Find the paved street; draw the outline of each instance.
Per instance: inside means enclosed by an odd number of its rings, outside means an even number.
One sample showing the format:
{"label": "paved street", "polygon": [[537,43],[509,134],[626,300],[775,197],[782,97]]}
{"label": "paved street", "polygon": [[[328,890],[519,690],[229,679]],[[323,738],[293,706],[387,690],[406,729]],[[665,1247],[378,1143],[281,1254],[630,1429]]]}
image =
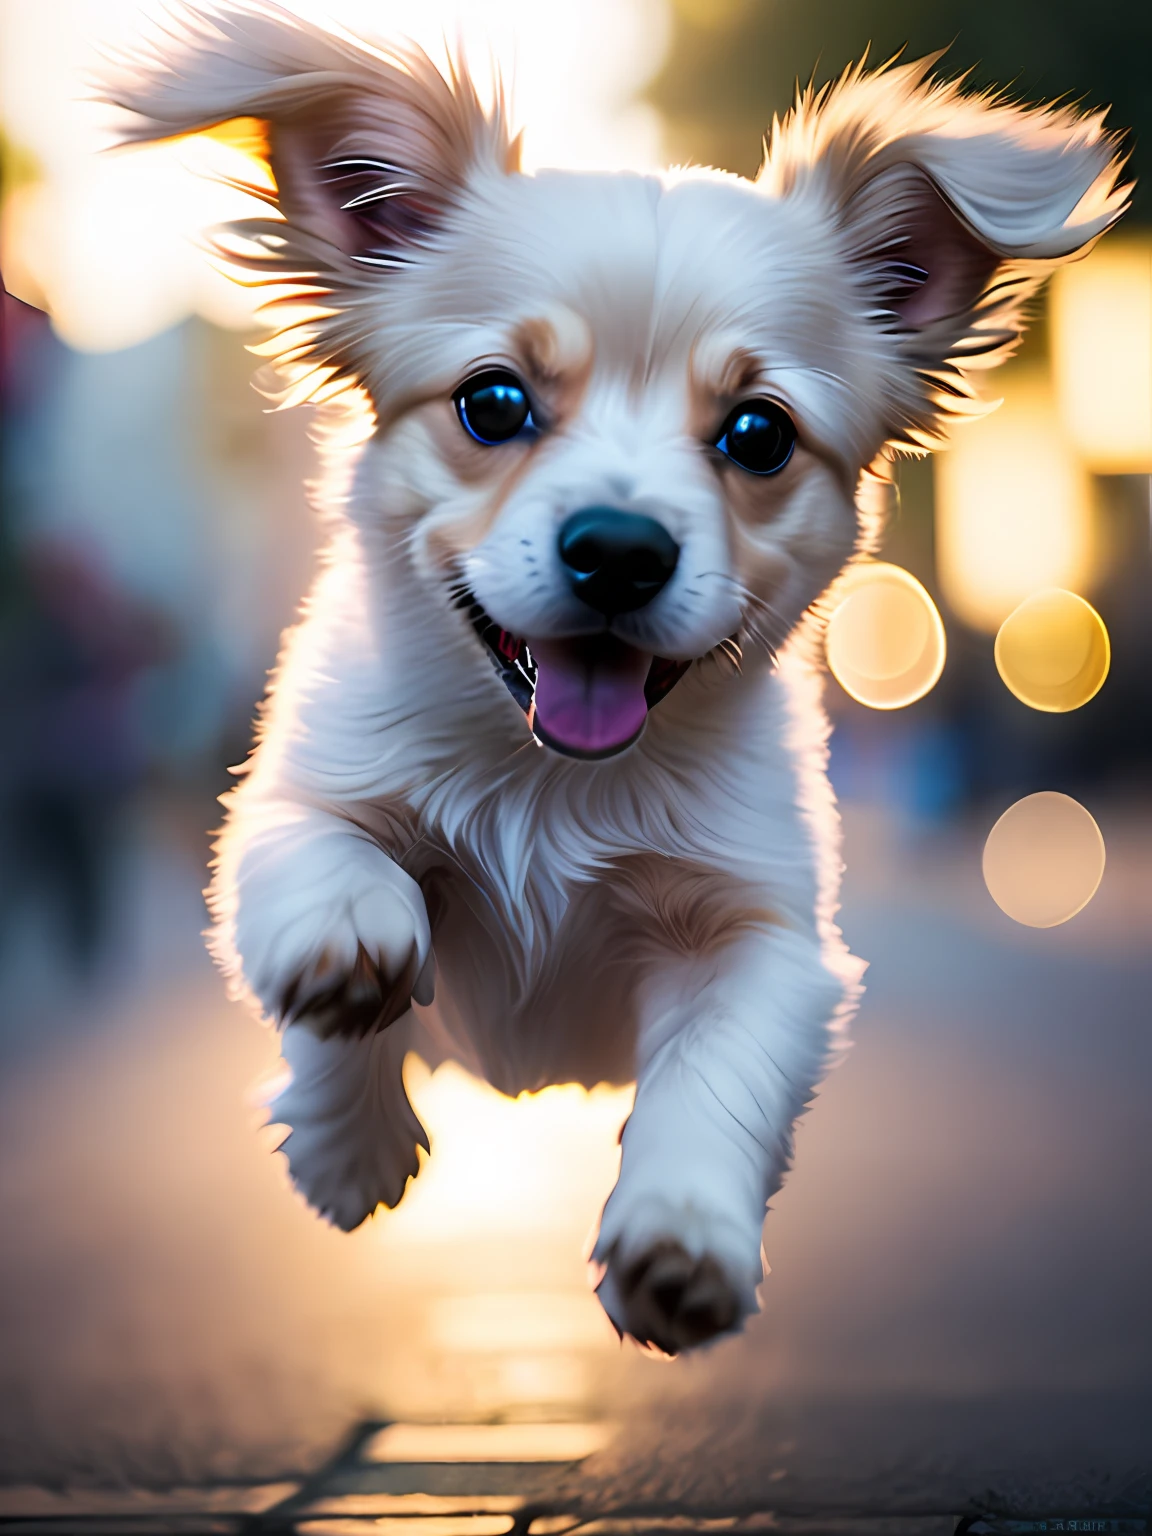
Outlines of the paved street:
{"label": "paved street", "polygon": [[[844,925],[853,946],[871,960],[868,997],[846,1063],[832,1077],[799,1134],[797,1167],[766,1224],[765,1312],[742,1338],[672,1365],[620,1347],[587,1290],[581,1247],[613,1175],[627,1093],[567,1089],[510,1105],[450,1068],[413,1067],[411,1089],[432,1133],[434,1157],[399,1211],[347,1238],[320,1225],[289,1191],[252,1084],[275,1065],[269,1037],[226,1001],[202,954],[194,840],[158,813],[134,870],[120,977],[89,1001],[36,971],[36,934],[12,958],[0,1094],[0,1516],[273,1506],[328,1466],[319,1498],[328,1520],[435,1513],[455,1534],[460,1515],[525,1522],[533,1508],[550,1514],[538,1535],[604,1510],[665,1525],[672,1514],[801,1528],[951,1530],[955,1515],[984,1508],[1048,1514],[1152,1509],[1152,828],[1118,807],[1098,809],[1110,856],[1104,885],[1091,907],[1064,929],[1039,932],[1013,926],[983,891],[978,867],[981,830],[936,832],[892,826],[873,810],[850,815]],[[358,1424],[442,1420],[605,1424],[601,1447],[574,1459],[426,1464],[418,1443],[397,1460],[331,1464]],[[384,1504],[324,1505],[325,1498],[384,1498]]]}

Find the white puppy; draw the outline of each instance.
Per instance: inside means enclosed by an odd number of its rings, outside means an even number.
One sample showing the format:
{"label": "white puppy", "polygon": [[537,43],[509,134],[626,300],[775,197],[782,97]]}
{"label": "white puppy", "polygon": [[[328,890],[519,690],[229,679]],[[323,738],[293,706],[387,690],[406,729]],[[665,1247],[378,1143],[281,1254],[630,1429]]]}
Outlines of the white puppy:
{"label": "white puppy", "polygon": [[617,1328],[671,1353],[739,1327],[756,1306],[762,1218],[790,1163],[793,1125],[837,1049],[861,975],[833,924],[839,857],[834,803],[823,773],[825,726],[804,639],[821,593],[877,535],[865,494],[901,447],[924,451],[972,400],[969,372],[1005,357],[1021,328],[1021,306],[1056,263],[1086,249],[1124,210],[1114,146],[1099,119],[964,96],[916,62],[850,73],[776,122],[757,181],[691,168],[658,176],[521,172],[501,93],[486,107],[462,66],[446,78],[417,49],[370,45],[263,0],[179,12],[158,48],[126,63],[109,95],[136,115],[127,137],[148,141],[244,118],[275,179],[268,219],[235,227],[230,254],[251,278],[305,288],[314,313],[282,334],[277,353],[301,399],[355,381],[375,412],[370,438],[331,467],[326,565],[284,650],[250,765],[229,806],[212,892],[215,955],[234,984],[280,1025],[293,1082],[276,1103],[293,1179],[313,1206],[346,1230],[400,1198],[426,1141],[400,1080],[415,1018],[434,1043],[509,1095],[559,1081],[638,1083],[619,1176],[599,1227],[600,1298]]}

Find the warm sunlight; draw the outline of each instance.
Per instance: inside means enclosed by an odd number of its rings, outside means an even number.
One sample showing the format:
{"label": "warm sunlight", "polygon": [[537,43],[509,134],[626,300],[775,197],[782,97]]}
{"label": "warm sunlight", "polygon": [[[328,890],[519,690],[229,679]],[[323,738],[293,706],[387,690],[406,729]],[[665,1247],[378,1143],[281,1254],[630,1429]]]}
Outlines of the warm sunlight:
{"label": "warm sunlight", "polygon": [[1053,281],[1051,299],[1051,328],[1053,367],[1061,422],[1089,467],[1100,474],[1152,472],[1152,240],[1124,236],[1107,241],[1087,259],[1062,268]]}
{"label": "warm sunlight", "polygon": [[1093,607],[1074,593],[1055,589],[1035,593],[1010,614],[996,635],[995,662],[1003,682],[1016,697],[1036,710],[1062,714],[1081,707],[1097,694],[1107,678],[1110,664],[1110,641],[1106,625]]}
{"label": "warm sunlight", "polygon": [[847,693],[856,700],[874,709],[894,709],[909,705],[928,693],[941,676],[946,654],[945,632],[936,606],[922,584],[902,568],[885,562],[869,561],[855,566],[834,585],[829,601],[835,605],[826,632],[826,652],[830,670]]}
{"label": "warm sunlight", "polygon": [[618,1134],[631,1105],[632,1090],[599,1087],[589,1092],[576,1085],[562,1085],[511,1100],[450,1062],[431,1072],[417,1056],[408,1057],[405,1079],[416,1111],[428,1130],[433,1152],[399,1208],[380,1222],[390,1241],[417,1241],[425,1235],[507,1232],[540,1237],[575,1233],[576,1248],[588,1234],[614,1181],[619,1162]]}
{"label": "warm sunlight", "polygon": [[405,1080],[414,1105],[429,1134],[433,1151],[395,1211],[380,1210],[362,1233],[381,1278],[401,1287],[419,1308],[412,1341],[441,1365],[406,1376],[392,1361],[392,1379],[406,1381],[394,1404],[407,1413],[437,1414],[448,1397],[457,1416],[547,1406],[567,1414],[585,1412],[621,1360],[618,1338],[595,1297],[584,1256],[619,1169],[619,1131],[631,1107],[633,1090],[562,1085],[510,1100],[450,1062],[432,1072],[415,1054],[406,1063]]}
{"label": "warm sunlight", "polygon": [[1048,929],[1068,921],[1086,906],[1099,888],[1105,865],[1105,845],[1097,823],[1089,811],[1075,799],[1057,792],[1038,792],[1016,801],[997,821],[988,835],[983,856],[983,873],[988,890],[999,907],[1012,919],[1026,926]]}
{"label": "warm sunlight", "polygon": [[[9,135],[39,163],[41,178],[20,190],[10,213],[0,256],[15,291],[49,306],[59,332],[72,346],[108,351],[137,343],[196,311],[219,325],[248,328],[260,296],[234,286],[195,247],[207,227],[254,212],[252,201],[203,174],[219,162],[219,149],[188,143],[99,158],[95,150],[108,139],[102,110],[76,100],[102,46],[121,44],[138,35],[141,15],[157,17],[165,8],[161,0],[38,0],[38,4],[4,6],[5,49],[0,64],[0,116]],[[580,7],[543,6],[522,0],[294,0],[297,12],[324,15],[369,33],[410,37],[442,56],[445,39],[459,40],[483,77],[495,59],[511,85],[515,119],[525,125],[524,164],[647,168],[660,160],[660,129],[656,111],[635,99],[662,62],[670,23],[666,0],[588,0]]]}
{"label": "warm sunlight", "polygon": [[975,628],[994,634],[1009,613],[1037,589],[1058,587],[1081,591],[1090,586],[1095,557],[1089,479],[1060,423],[1045,375],[1021,369],[1003,377],[1003,403],[986,418],[956,428],[952,446],[938,457],[936,469],[936,527],[938,572],[942,592],[956,616]]}

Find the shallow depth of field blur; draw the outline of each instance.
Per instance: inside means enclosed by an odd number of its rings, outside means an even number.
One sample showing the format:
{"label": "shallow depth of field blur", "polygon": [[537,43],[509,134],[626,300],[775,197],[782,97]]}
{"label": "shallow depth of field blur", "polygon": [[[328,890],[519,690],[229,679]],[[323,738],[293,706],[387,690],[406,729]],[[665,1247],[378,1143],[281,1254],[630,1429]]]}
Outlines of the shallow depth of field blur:
{"label": "shallow depth of field blur", "polygon": [[[192,245],[200,228],[237,210],[185,146],[99,159],[100,117],[78,101],[95,45],[131,35],[138,7],[123,0],[0,0],[0,267],[21,308],[6,323],[0,555],[0,1483],[180,1482],[238,1473],[271,1478],[312,1461],[356,1418],[689,1414],[696,1404],[882,1400],[1090,1401],[1145,1389],[1152,1366],[1149,1090],[1152,1048],[1152,191],[1088,260],[1061,275],[1017,359],[989,382],[1001,409],[958,432],[948,455],[901,465],[882,557],[912,573],[936,600],[948,646],[940,681],[907,708],[868,709],[829,679],[833,777],[847,824],[843,930],[871,967],[853,1048],[800,1128],[797,1167],[767,1220],[764,1311],[744,1337],[672,1366],[619,1346],[587,1289],[582,1246],[614,1176],[627,1090],[561,1088],[512,1104],[453,1069],[411,1064],[411,1088],[435,1155],[401,1206],[347,1237],[325,1228],[291,1192],[261,1121],[259,1082],[276,1068],[275,1041],[224,994],[200,943],[208,838],[278,643],[310,579],[319,534],[301,487],[314,470],[307,408],[277,414],[251,386],[252,307]],[[455,26],[511,67],[529,163],[646,167],[687,158],[754,173],[762,132],[813,68],[826,80],[871,43],[873,59],[952,46],[941,67],[1021,96],[1113,103],[1112,125],[1134,131],[1133,171],[1152,183],[1152,10],[1145,2],[836,0],[328,0],[330,13],[435,39]],[[981,874],[985,838],[1005,809],[1041,790],[1072,796],[1096,818],[1108,856],[1099,891],[1071,921],[1048,929],[1016,923],[993,902]],[[1056,587],[1093,604],[1112,642],[1108,681],[1082,708],[1032,710],[1003,683],[992,654],[998,626],[1024,598]]]}

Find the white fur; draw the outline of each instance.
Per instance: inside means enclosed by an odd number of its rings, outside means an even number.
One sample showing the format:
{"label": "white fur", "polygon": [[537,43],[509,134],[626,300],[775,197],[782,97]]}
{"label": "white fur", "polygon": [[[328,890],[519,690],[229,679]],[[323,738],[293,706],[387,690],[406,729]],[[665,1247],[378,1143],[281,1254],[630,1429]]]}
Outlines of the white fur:
{"label": "white fur", "polygon": [[[1097,120],[965,99],[915,65],[849,76],[778,124],[759,184],[699,170],[659,177],[519,174],[501,103],[485,113],[465,75],[448,83],[412,50],[371,48],[300,22],[267,0],[185,14],[164,56],[114,88],[146,139],[243,116],[266,121],[281,207],[235,258],[275,282],[306,269],[325,310],[279,342],[282,365],[304,392],[355,381],[376,411],[371,438],[333,470],[327,566],[286,646],[249,770],[230,801],[212,894],[216,955],[233,982],[275,1020],[295,998],[283,1045],[294,1081],[276,1104],[293,1178],[312,1204],[346,1229],[400,1196],[423,1138],[399,1077],[412,1016],[364,1038],[318,1038],[300,1001],[366,953],[412,982],[421,1026],[445,1049],[509,1094],[559,1081],[637,1080],[637,1099],[596,1249],[604,1304],[619,1327],[672,1349],[735,1326],[755,1308],[761,1221],[791,1159],[793,1125],[838,1047],[861,977],[833,925],[839,852],[807,613],[848,559],[876,536],[863,493],[895,443],[928,445],[968,399],[967,369],[1001,358],[1018,332],[1020,303],[1057,260],[1086,246],[1122,211],[1111,147]],[[555,530],[567,512],[604,501],[658,517],[682,547],[675,577],[652,604],[614,622],[616,634],[643,651],[696,662],[628,751],[604,762],[573,761],[537,746],[449,592],[462,579],[498,624],[533,641],[576,634],[589,623],[555,557]],[[333,157],[370,154],[402,168],[429,208],[430,227],[401,248],[399,271],[364,268],[356,230],[316,172]],[[538,376],[557,425],[533,448],[475,449],[452,415],[451,390],[471,372],[495,364]],[[772,483],[754,484],[706,448],[725,402],[770,393],[801,428],[795,459]],[[890,259],[923,260],[930,278],[907,304],[884,288]],[[665,1316],[647,1262],[676,1280],[696,1321]],[[717,650],[736,634],[744,652],[739,671]]]}

